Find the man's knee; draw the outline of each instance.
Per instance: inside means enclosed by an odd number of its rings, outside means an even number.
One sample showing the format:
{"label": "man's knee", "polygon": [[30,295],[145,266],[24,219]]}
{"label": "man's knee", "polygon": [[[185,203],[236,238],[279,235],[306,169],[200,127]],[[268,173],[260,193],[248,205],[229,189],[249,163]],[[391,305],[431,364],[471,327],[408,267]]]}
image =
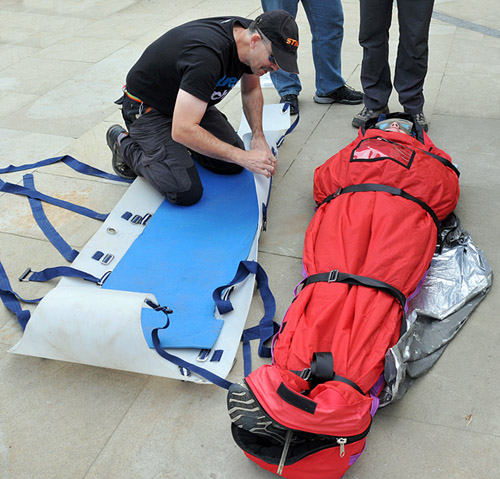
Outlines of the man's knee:
{"label": "man's knee", "polygon": [[196,152],[191,152],[193,158],[201,165],[208,170],[215,173],[223,175],[234,175],[239,173],[243,171],[243,167],[234,163],[231,163],[221,160],[214,159]]}
{"label": "man's knee", "polygon": [[168,201],[176,205],[183,206],[191,206],[197,203],[201,198],[203,194],[203,187],[198,188],[192,188],[187,191],[176,193],[166,193],[165,195]]}
{"label": "man's knee", "polygon": [[203,187],[196,168],[194,165],[186,169],[190,182],[190,188],[187,190],[179,192],[175,192],[170,190],[165,191],[161,191],[167,199],[169,201],[174,204],[181,206],[190,206],[196,204],[201,198],[203,194]]}

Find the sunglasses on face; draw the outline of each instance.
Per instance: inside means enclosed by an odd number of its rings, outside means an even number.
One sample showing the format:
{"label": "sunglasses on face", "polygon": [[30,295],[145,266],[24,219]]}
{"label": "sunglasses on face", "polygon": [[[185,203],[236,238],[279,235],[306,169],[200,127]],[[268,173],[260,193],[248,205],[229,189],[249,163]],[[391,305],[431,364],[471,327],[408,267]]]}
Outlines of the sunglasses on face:
{"label": "sunglasses on face", "polygon": [[381,130],[385,130],[389,128],[392,124],[396,123],[399,127],[403,131],[408,134],[411,134],[413,126],[413,123],[407,120],[401,119],[387,119],[389,120],[384,120],[377,123],[376,123],[375,127]]}
{"label": "sunglasses on face", "polygon": [[275,65],[277,65],[275,58],[270,49],[268,48],[267,43],[270,40],[267,40],[263,34],[258,28],[257,30],[258,32],[261,37],[263,43],[267,51],[269,56],[268,57],[269,62]]}

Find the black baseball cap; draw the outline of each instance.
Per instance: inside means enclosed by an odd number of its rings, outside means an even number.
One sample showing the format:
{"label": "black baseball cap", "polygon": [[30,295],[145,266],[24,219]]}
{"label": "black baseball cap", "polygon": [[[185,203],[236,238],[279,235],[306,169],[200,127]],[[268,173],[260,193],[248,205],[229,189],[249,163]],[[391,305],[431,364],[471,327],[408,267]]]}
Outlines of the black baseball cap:
{"label": "black baseball cap", "polygon": [[272,10],[259,15],[255,20],[255,26],[268,38],[272,45],[273,55],[279,68],[287,72],[294,73],[299,73],[297,62],[297,50],[299,43],[298,27],[293,17],[287,12],[283,10]]}

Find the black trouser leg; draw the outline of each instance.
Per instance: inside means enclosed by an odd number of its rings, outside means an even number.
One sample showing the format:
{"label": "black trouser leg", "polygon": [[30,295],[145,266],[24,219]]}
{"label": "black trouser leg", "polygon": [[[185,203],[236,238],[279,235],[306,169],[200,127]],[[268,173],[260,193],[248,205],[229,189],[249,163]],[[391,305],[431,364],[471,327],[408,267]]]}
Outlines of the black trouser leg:
{"label": "black trouser leg", "polygon": [[[215,107],[209,107],[199,125],[205,129],[217,138],[237,148],[244,149],[244,145],[242,140],[227,119],[227,117]],[[196,152],[192,151],[193,157],[203,166],[209,170],[221,174],[235,174],[240,172],[244,169],[236,164],[220,160],[214,159]]]}
{"label": "black trouser leg", "polygon": [[[120,147],[122,155],[127,164],[139,175],[143,177],[172,203],[185,206],[191,205],[199,201],[203,193],[203,187],[191,155],[186,147],[174,141],[171,136],[172,122],[171,118],[153,109],[136,118],[138,104],[131,104],[123,103],[123,115],[129,131],[129,135],[121,140]],[[236,133],[227,120],[215,107],[210,107],[202,120],[201,125],[221,140],[241,148],[243,144]],[[194,153],[200,163],[215,172],[225,174],[233,174],[242,171],[242,167]]]}
{"label": "black trouser leg", "polygon": [[400,32],[395,74],[394,85],[399,95],[399,100],[405,111],[414,114],[420,112],[423,108],[424,102],[423,87],[428,67],[428,43],[429,29],[433,10],[434,0],[398,0],[398,15]]}
{"label": "black trouser leg", "polygon": [[389,29],[391,24],[393,0],[360,0],[360,21],[359,42],[363,49],[363,56],[361,70],[361,81],[364,92],[364,102],[369,109],[378,110],[386,106],[392,90],[391,75],[388,59],[389,55]]}

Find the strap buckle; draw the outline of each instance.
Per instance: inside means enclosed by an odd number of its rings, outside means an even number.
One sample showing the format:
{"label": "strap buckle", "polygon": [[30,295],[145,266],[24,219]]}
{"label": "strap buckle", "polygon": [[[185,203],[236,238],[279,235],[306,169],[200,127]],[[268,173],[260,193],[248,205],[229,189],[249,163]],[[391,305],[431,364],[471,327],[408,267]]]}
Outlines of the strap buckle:
{"label": "strap buckle", "polygon": [[32,270],[29,266],[20,276],[18,279],[22,282],[28,282],[29,280],[28,276],[32,273]]}
{"label": "strap buckle", "polygon": [[108,278],[112,272],[112,270],[107,270],[96,284],[101,287]]}
{"label": "strap buckle", "polygon": [[299,377],[307,381],[310,381],[312,376],[311,370],[310,368],[306,368],[299,373]]}
{"label": "strap buckle", "polygon": [[331,194],[324,199],[318,206],[320,206],[326,203],[328,203],[337,197],[342,193],[344,189],[341,187],[340,187],[332,194]]}
{"label": "strap buckle", "polygon": [[338,269],[335,270],[331,270],[329,273],[327,282],[329,283],[338,281],[339,273]]}
{"label": "strap buckle", "polygon": [[200,352],[197,357],[196,360],[200,362],[205,362],[209,358],[211,351],[211,349],[201,349]]}

